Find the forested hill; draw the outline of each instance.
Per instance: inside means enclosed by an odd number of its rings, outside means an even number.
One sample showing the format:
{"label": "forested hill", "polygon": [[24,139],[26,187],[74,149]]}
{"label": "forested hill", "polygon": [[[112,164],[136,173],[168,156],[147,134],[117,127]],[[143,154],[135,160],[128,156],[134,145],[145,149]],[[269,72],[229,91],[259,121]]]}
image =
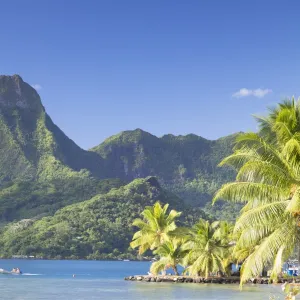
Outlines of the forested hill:
{"label": "forested hill", "polygon": [[151,176],[156,176],[164,187],[176,193],[189,203],[202,206],[206,203],[211,200],[211,196],[221,184],[234,178],[234,171],[227,168],[221,168],[217,167],[218,163],[226,156],[232,153],[232,149],[236,134],[225,137],[214,141],[208,140],[196,135],[191,134],[184,136],[176,136],[169,134],[159,138],[140,129],[130,131],[125,131],[109,138],[98,146],[91,149],[91,151],[98,153],[105,162],[105,169],[110,170],[109,176],[129,180],[142,177]]}
{"label": "forested hill", "polygon": [[136,258],[136,252],[129,248],[134,229],[132,225],[133,220],[138,217],[146,206],[151,206],[158,200],[162,203],[169,203],[172,208],[184,212],[181,220],[182,224],[190,224],[203,215],[200,210],[186,208],[180,199],[171,193],[161,188],[156,179],[152,177],[144,179],[136,179],[126,186],[112,189],[109,193],[97,195],[90,200],[68,206],[56,212],[54,216],[45,217],[39,220],[28,219],[7,225],[0,236],[0,257],[10,257],[14,254],[40,256],[50,258],[84,258],[97,259]]}

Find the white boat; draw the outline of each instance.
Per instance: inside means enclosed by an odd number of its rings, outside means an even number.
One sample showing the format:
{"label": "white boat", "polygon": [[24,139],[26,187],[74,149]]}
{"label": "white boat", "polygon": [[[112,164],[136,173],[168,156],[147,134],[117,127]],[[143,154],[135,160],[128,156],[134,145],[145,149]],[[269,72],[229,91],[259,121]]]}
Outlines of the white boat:
{"label": "white boat", "polygon": [[23,273],[21,271],[19,272],[8,271],[4,269],[0,268],[0,274],[11,275],[20,275]]}
{"label": "white boat", "polygon": [[124,259],[123,261],[127,261],[126,262],[131,260],[127,259]]}

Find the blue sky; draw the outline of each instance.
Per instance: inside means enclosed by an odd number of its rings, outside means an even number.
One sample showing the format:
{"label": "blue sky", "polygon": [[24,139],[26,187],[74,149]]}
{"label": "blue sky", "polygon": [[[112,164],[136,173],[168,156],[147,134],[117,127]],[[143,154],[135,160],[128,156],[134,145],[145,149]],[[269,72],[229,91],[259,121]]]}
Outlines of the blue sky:
{"label": "blue sky", "polygon": [[267,107],[287,96],[300,95],[300,27],[298,23],[299,1],[211,0],[125,0],[63,0],[16,0],[1,2],[0,26],[1,32],[0,74],[20,74],[24,80],[33,85],[38,85],[43,104],[54,121],[65,133],[83,148],[89,148],[98,144],[106,138],[123,130],[141,128],[159,136],[167,133],[180,134],[194,133],[207,138],[213,139],[239,131],[255,130],[256,126],[250,114],[263,114]]}

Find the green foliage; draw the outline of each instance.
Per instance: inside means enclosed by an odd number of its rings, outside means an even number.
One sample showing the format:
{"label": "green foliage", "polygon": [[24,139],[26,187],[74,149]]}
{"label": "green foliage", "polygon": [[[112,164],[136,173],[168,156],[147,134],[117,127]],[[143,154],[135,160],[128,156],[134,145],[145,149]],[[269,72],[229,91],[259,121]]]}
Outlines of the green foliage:
{"label": "green foliage", "polygon": [[[176,137],[171,135],[158,138],[141,130],[129,131],[110,138],[90,152],[80,148],[55,125],[45,111],[38,93],[19,76],[0,76],[0,224],[3,226],[9,222],[16,222],[23,219],[30,219],[34,223],[28,222],[22,223],[21,230],[16,232],[16,241],[9,233],[8,227],[2,229],[5,235],[4,246],[1,253],[6,256],[25,252],[39,254],[49,257],[61,256],[66,257],[112,258],[123,253],[134,253],[123,245],[129,241],[129,223],[149,204],[146,199],[160,200],[186,212],[178,221],[179,226],[193,223],[200,217],[209,218],[200,208],[211,199],[211,196],[221,184],[234,175],[234,171],[230,169],[220,169],[216,167],[218,160],[231,153],[231,146],[234,136],[230,136],[216,141],[209,141],[195,135],[180,136]],[[58,221],[57,216],[70,213],[61,208],[111,192],[121,191],[120,187],[136,178],[146,177],[155,174],[163,187],[180,196],[184,201],[162,189],[154,178],[148,179],[154,194],[148,194],[150,190],[136,180],[126,190],[127,195],[115,195],[118,202],[114,209],[103,207],[92,217],[103,222],[103,233],[99,234],[94,232],[100,225],[92,222],[86,229],[94,239],[86,238],[77,239],[76,226]],[[39,235],[32,230],[36,226],[47,233]],[[116,219],[111,219],[106,212],[111,210]],[[64,242],[70,246],[70,250],[63,249]],[[135,200],[138,204],[135,208],[130,206]],[[101,238],[99,245],[95,246],[97,237]],[[123,207],[125,197],[129,205]],[[79,233],[83,235],[84,229],[80,228]],[[210,217],[214,218],[213,213],[209,211]],[[29,224],[27,228],[22,227],[25,223]],[[72,236],[72,242],[68,240],[68,236]],[[128,210],[125,214],[120,208]],[[186,203],[194,204],[189,208]],[[125,216],[130,220],[125,222]],[[62,227],[56,227],[57,222]],[[134,193],[129,189],[136,189]],[[114,229],[116,234],[111,233]]]}
{"label": "green foliage", "polygon": [[157,255],[161,258],[157,261],[152,263],[150,270],[151,273],[156,275],[161,272],[169,268],[172,268],[175,274],[175,275],[179,275],[177,267],[179,265],[183,266],[183,260],[187,253],[187,250],[184,250],[182,246],[182,242],[183,242],[182,238],[174,237],[167,241],[163,242],[154,252],[153,250],[153,254]]}
{"label": "green foliage", "polygon": [[[182,201],[174,195],[167,192],[161,188],[155,178],[137,179],[125,186],[118,188],[113,188],[107,193],[98,195],[89,200],[80,203],[67,206],[59,210],[52,216],[45,217],[39,220],[31,220],[18,222],[7,225],[0,236],[0,255],[6,257],[13,255],[35,255],[50,258],[54,258],[58,256],[63,258],[111,259],[128,257],[136,259],[136,252],[129,248],[129,244],[134,231],[131,225],[134,219],[138,217],[146,206],[153,205],[158,199],[163,203],[170,202],[175,208],[184,209]],[[185,223],[186,221],[183,217],[181,222]]]}
{"label": "green foliage", "polygon": [[112,170],[111,177],[117,177],[126,180],[131,180],[138,177],[156,176],[164,187],[182,198],[185,202],[195,206],[203,206],[211,200],[214,193],[223,183],[234,178],[234,171],[229,168],[216,168],[219,161],[232,152],[232,144],[235,139],[236,135],[229,136],[215,141],[210,141],[198,136],[192,134],[185,136],[164,135],[161,139],[139,129],[132,131],[125,131],[117,135],[111,137],[95,148],[90,150],[97,153],[104,159],[109,170]]}
{"label": "green foliage", "polygon": [[226,199],[234,203],[239,202],[245,204],[235,226],[235,233],[237,241],[235,249],[235,254],[238,260],[243,261],[241,282],[258,275],[262,272],[263,268],[269,265],[273,266],[272,279],[276,280],[278,274],[281,270],[282,263],[292,254],[296,244],[299,243],[300,189],[300,102],[293,99],[279,104],[277,108],[273,109],[266,118],[258,118],[260,129],[259,134],[253,133],[242,134],[238,137],[234,153],[223,160],[222,164],[234,166],[238,171],[236,181],[225,185],[216,193],[215,199]]}
{"label": "green foliage", "polygon": [[136,219],[133,224],[141,229],[135,233],[132,238],[131,247],[139,247],[140,254],[149,249],[153,250],[153,254],[160,256],[159,260],[152,263],[150,270],[152,274],[157,274],[171,267],[176,275],[178,275],[177,265],[185,266],[185,272],[193,276],[198,275],[207,277],[213,272],[226,272],[228,265],[232,262],[229,250],[232,239],[232,226],[226,222],[211,222],[200,219],[192,228],[184,227],[177,227],[175,220],[181,213],[172,210],[167,214],[168,204],[163,207],[157,202],[151,207],[146,207],[141,214],[144,219]]}
{"label": "green foliage", "polygon": [[152,206],[154,207],[148,206],[146,207],[141,214],[143,219],[138,218],[133,221],[133,226],[139,227],[140,230],[135,233],[133,237],[133,240],[130,245],[133,248],[139,247],[139,253],[140,255],[149,249],[152,250],[169,241],[172,236],[176,235],[176,231],[177,227],[175,224],[175,220],[182,214],[172,209],[167,215],[169,204],[165,204],[162,208],[161,203],[157,202]]}
{"label": "green foliage", "polygon": [[229,254],[231,231],[231,227],[225,222],[215,222],[211,223],[202,219],[200,219],[192,228],[182,248],[188,252],[184,259],[184,265],[188,266],[185,271],[192,275],[199,275],[204,276],[207,278],[211,272],[217,273],[218,272],[226,272],[226,270]]}
{"label": "green foliage", "polygon": [[39,218],[45,215],[52,215],[59,209],[67,205],[89,199],[99,193],[106,193],[113,188],[118,188],[125,184],[120,180],[116,179],[104,180],[100,180],[89,177],[82,174],[78,173],[78,177],[72,177],[59,180],[53,179],[48,181],[28,182],[24,182],[24,181],[7,184],[0,192],[0,218],[1,222],[10,222],[15,220],[19,220],[23,218]]}

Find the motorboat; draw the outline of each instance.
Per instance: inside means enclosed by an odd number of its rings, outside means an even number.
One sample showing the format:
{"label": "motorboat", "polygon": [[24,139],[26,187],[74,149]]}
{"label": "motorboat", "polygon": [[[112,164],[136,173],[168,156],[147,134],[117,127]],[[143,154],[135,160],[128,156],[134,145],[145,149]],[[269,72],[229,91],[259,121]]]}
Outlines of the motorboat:
{"label": "motorboat", "polygon": [[9,275],[20,275],[23,273],[18,269],[14,269],[11,271],[10,271],[0,268],[0,274]]}

